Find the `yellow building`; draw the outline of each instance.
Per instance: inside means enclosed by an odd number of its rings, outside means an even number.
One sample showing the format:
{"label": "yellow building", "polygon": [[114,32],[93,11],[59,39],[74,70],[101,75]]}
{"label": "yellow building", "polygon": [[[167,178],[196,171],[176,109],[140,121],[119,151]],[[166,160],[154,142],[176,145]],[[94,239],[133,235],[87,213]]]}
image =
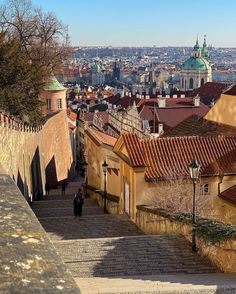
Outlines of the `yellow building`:
{"label": "yellow building", "polygon": [[236,126],[236,86],[235,84],[232,88],[224,92],[220,97],[215,104],[210,110],[205,117],[208,121],[209,120],[230,125],[232,126]]}
{"label": "yellow building", "polygon": [[233,136],[229,137],[218,136],[212,137],[199,137],[195,136],[149,139],[140,140],[136,134],[128,133],[123,133],[118,139],[114,147],[114,152],[120,159],[120,195],[123,205],[123,211],[129,215],[135,222],[136,214],[136,206],[141,204],[159,206],[174,211],[191,212],[192,204],[193,185],[189,177],[189,172],[188,167],[193,158],[197,158],[201,165],[200,173],[201,177],[197,185],[197,213],[202,216],[236,224],[236,201],[229,201],[229,195],[224,191],[236,184],[236,137]]}
{"label": "yellow building", "polygon": [[104,191],[104,175],[102,167],[102,164],[106,161],[108,165],[107,180],[107,193],[116,196],[120,196],[120,178],[119,165],[120,160],[113,151],[113,147],[117,139],[100,131],[93,127],[88,127],[85,132],[86,146],[86,154],[88,165],[87,175],[88,177],[88,185],[100,191]]}

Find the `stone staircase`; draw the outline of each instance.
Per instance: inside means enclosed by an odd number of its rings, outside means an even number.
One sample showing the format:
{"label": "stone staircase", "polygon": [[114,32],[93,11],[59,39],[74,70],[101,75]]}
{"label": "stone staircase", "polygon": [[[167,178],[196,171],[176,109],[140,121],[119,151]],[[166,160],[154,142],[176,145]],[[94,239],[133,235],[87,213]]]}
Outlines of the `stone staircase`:
{"label": "stone staircase", "polygon": [[[102,208],[98,207],[96,201],[89,199],[85,199],[82,217],[73,217],[73,201],[74,195],[73,187],[70,186],[69,194],[64,196],[53,190],[51,195],[46,197],[41,201],[33,203],[32,208],[46,231],[49,235],[59,253],[80,287],[82,294],[109,293],[215,293],[236,293],[236,279],[228,277],[235,291],[229,288],[229,292],[219,292],[219,283],[224,284],[226,276],[219,276],[218,270],[206,259],[191,251],[191,245],[180,235],[144,235],[126,215],[116,215],[104,214]],[[79,186],[73,185],[77,190]]]}

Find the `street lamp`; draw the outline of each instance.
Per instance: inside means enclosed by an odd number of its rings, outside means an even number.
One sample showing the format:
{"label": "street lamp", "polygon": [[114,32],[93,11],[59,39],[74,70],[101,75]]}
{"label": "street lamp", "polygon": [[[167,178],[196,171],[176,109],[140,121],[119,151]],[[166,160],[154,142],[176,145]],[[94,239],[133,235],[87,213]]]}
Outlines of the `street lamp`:
{"label": "street lamp", "polygon": [[107,195],[106,184],[106,180],[108,165],[106,162],[106,160],[104,160],[104,163],[102,165],[104,176],[104,210],[105,214],[107,212],[106,205]]}
{"label": "street lamp", "polygon": [[198,160],[193,159],[192,163],[189,166],[190,176],[193,182],[193,197],[192,216],[192,251],[196,252],[197,248],[196,247],[196,184],[198,177],[199,179],[200,164],[196,161]]}
{"label": "street lamp", "polygon": [[87,198],[87,193],[88,179],[88,164],[85,160],[83,167],[85,172],[85,198]]}

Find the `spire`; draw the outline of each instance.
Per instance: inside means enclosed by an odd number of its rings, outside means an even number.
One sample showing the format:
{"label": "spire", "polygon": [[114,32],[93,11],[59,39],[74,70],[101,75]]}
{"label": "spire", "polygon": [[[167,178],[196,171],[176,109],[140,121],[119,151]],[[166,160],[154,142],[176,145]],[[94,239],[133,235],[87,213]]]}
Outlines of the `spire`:
{"label": "spire", "polygon": [[194,47],[193,46],[193,51],[192,56],[196,57],[197,58],[201,56],[201,52],[198,40],[198,34],[197,36],[196,43]]}
{"label": "spire", "polygon": [[196,51],[200,49],[199,43],[198,40],[198,34],[197,36],[196,43],[194,47],[195,52]]}
{"label": "spire", "polygon": [[209,53],[207,47],[206,39],[206,35],[204,35],[204,41],[202,49],[202,56],[203,58],[208,59],[209,57]]}
{"label": "spire", "polygon": [[203,47],[207,47],[206,40],[206,35],[204,35],[204,40]]}

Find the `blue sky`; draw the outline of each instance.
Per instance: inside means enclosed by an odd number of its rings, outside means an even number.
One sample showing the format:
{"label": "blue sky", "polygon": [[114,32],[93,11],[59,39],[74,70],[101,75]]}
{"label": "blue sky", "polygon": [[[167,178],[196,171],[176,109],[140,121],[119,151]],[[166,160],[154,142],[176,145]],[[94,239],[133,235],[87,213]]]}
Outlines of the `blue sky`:
{"label": "blue sky", "polygon": [[[216,47],[236,47],[236,20],[235,16],[236,6],[236,0],[199,0],[195,1],[187,0],[32,0],[33,4],[41,7],[46,11],[51,11],[55,13],[59,19],[68,25],[72,43],[73,45],[84,46],[96,45],[103,46],[154,46],[193,46],[198,33],[200,41],[203,39],[203,35],[206,34],[208,43]],[[4,1],[0,0],[0,4]]]}

